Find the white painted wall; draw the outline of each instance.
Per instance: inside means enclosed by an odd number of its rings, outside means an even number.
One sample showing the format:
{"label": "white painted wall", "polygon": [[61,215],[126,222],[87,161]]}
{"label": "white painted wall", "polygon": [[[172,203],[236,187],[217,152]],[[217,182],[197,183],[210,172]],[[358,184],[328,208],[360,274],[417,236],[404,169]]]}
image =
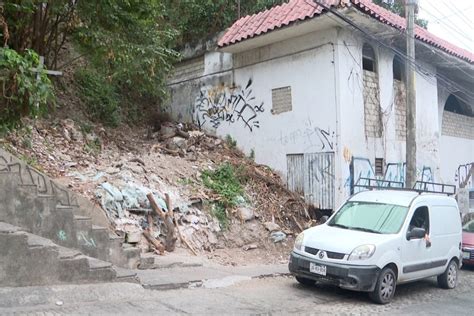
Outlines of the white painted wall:
{"label": "white painted wall", "polygon": [[[259,112],[248,126],[234,114],[232,122],[222,120],[216,129],[209,120],[204,124],[205,128],[213,130],[220,136],[230,135],[237,141],[238,147],[248,154],[254,149],[256,162],[269,165],[285,175],[287,166],[286,161],[286,153],[306,153],[332,151],[336,144],[336,119],[334,65],[333,41],[335,41],[335,30],[328,30],[263,47],[234,56],[234,77],[235,89],[229,88],[230,83],[225,83],[226,87],[218,91],[225,91],[227,97],[232,94],[237,95],[244,91],[244,97],[251,106],[259,106],[263,103],[264,112]],[[292,88],[292,111],[275,115],[271,113],[272,105],[272,89],[288,86]],[[320,134],[321,128],[330,134],[327,142]],[[203,91],[212,91],[214,87],[204,86]],[[245,89],[250,79],[252,83],[249,88]]]}
{"label": "white painted wall", "polygon": [[[392,66],[394,54],[389,50],[372,45],[376,52],[383,126],[383,136],[379,138],[366,137],[364,123],[362,52],[363,39],[348,30],[331,28],[233,55],[226,53],[210,52],[205,55],[204,77],[194,81],[191,93],[174,100],[190,100],[193,116],[203,127],[223,137],[230,134],[237,142],[238,146],[248,155],[253,149],[257,163],[267,164],[285,176],[287,169],[286,154],[302,153],[335,152],[335,166],[336,208],[349,195],[350,173],[349,167],[352,157],[356,158],[359,170],[365,170],[363,175],[370,175],[375,158],[384,158],[386,163],[400,163],[390,167],[390,174],[404,178],[405,142],[396,137]],[[438,87],[435,77],[416,73],[417,96],[417,167],[420,174],[426,167],[432,171],[425,180],[452,182],[457,166],[473,161],[473,142],[441,136],[442,98],[448,98]],[[289,86],[292,90],[292,111],[276,115],[272,114],[272,89]],[[233,102],[240,102],[249,106],[242,116],[247,118],[256,115],[246,124],[234,110]],[[422,65],[434,74],[435,68],[428,64]],[[327,140],[320,132],[328,132]]]}
{"label": "white painted wall", "polygon": [[[393,72],[392,68],[394,55],[391,51],[372,43],[374,49],[377,56],[377,69],[379,78],[380,98],[380,103],[383,114],[382,119],[384,129],[382,138],[366,137],[364,127],[364,107],[363,92],[362,53],[363,39],[346,30],[340,30],[338,38],[338,53],[340,112],[340,127],[341,131],[340,142],[340,173],[338,181],[338,190],[337,199],[340,203],[349,194],[350,172],[350,157],[355,157],[363,176],[367,176],[370,170],[365,170],[375,163],[375,158],[384,158],[386,163],[405,163],[405,142],[397,140],[395,132],[395,117],[393,85]],[[417,167],[421,173],[424,167],[431,168],[434,179],[439,178],[439,135],[437,89],[436,78],[424,76],[417,73],[416,77],[417,93],[417,141],[418,145],[417,158]],[[424,65],[430,72],[435,70],[428,65]],[[357,181],[358,176],[356,171],[356,178],[353,182]]]}
{"label": "white painted wall", "polygon": [[[440,143],[441,176],[440,180],[445,183],[458,185],[459,176],[463,180],[466,176],[466,169],[464,166],[473,162],[474,162],[474,140],[442,135]],[[467,186],[474,189],[474,183],[471,181]]]}

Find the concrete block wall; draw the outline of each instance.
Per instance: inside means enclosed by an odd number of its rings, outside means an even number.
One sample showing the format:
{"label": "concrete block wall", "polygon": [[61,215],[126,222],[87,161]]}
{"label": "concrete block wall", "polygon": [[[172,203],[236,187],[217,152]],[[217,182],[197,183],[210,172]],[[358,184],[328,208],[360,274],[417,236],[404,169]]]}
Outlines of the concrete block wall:
{"label": "concrete block wall", "polygon": [[395,125],[396,139],[401,141],[405,141],[406,137],[406,90],[404,82],[399,81],[394,79],[394,102],[393,106],[395,113]]}
{"label": "concrete block wall", "polygon": [[181,80],[186,80],[190,78],[195,78],[203,75],[205,68],[204,60],[204,56],[200,56],[180,63],[175,65],[175,68],[171,77],[170,83],[177,82]]}
{"label": "concrete block wall", "polygon": [[378,77],[377,73],[369,71],[364,70],[363,75],[363,81],[364,89],[363,87],[364,107],[364,121],[366,136],[371,137],[382,137],[382,129],[381,114],[379,88]]}
{"label": "concrete block wall", "polygon": [[474,117],[471,117],[464,115],[457,114],[452,112],[445,111],[443,112],[442,131],[442,135],[450,136],[469,139],[474,140]]}

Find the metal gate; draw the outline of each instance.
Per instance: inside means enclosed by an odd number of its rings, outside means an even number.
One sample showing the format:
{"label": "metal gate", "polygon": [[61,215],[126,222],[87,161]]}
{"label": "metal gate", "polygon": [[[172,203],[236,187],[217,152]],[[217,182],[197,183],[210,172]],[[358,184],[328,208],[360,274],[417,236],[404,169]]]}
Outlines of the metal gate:
{"label": "metal gate", "polygon": [[305,201],[321,209],[334,209],[335,185],[334,153],[329,152],[319,153],[295,154],[287,155],[288,179],[288,188],[294,192],[304,193]]}

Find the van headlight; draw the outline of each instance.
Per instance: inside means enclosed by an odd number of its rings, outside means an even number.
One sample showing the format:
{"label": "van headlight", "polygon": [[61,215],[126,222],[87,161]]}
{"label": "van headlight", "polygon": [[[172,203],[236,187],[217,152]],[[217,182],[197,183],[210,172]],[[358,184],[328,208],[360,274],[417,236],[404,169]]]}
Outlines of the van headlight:
{"label": "van headlight", "polygon": [[370,258],[374,253],[376,248],[375,245],[369,245],[363,245],[355,248],[351,253],[348,259],[349,260],[362,260]]}
{"label": "van headlight", "polygon": [[304,237],[304,233],[303,232],[301,233],[296,237],[295,241],[294,248],[301,251],[302,249]]}

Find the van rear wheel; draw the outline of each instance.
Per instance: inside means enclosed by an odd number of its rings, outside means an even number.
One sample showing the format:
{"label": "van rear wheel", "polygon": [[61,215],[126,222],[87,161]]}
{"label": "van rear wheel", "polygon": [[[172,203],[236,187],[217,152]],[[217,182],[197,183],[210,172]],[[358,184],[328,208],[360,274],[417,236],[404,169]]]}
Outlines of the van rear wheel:
{"label": "van rear wheel", "polygon": [[457,286],[458,280],[458,266],[457,262],[453,259],[449,263],[445,272],[437,277],[438,284],[441,288],[448,289],[453,289]]}
{"label": "van rear wheel", "polygon": [[395,293],[397,280],[396,279],[396,275],[392,268],[386,266],[381,272],[378,278],[375,286],[374,291],[369,293],[370,298],[374,301],[379,304],[385,304],[389,303],[392,299]]}
{"label": "van rear wheel", "polygon": [[295,277],[297,281],[301,284],[308,286],[311,286],[315,284],[315,281],[307,278],[300,277],[296,276],[298,277]]}

